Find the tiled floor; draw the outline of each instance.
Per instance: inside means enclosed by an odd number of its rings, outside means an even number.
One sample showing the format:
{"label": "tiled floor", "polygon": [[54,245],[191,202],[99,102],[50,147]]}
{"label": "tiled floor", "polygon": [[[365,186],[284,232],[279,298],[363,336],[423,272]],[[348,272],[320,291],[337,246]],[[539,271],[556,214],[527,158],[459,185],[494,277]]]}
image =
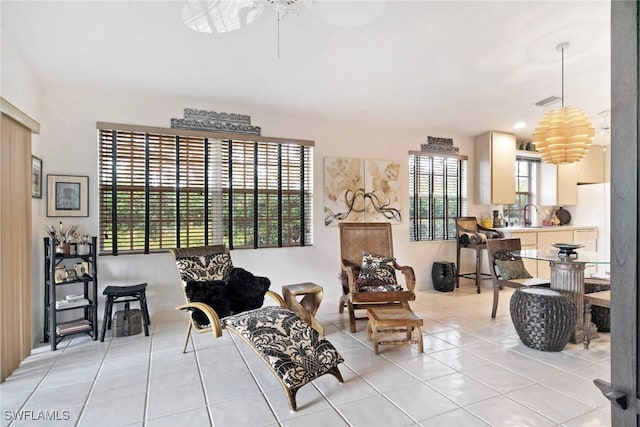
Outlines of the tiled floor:
{"label": "tiled floor", "polygon": [[[48,347],[37,348],[1,387],[2,425],[159,426],[338,426],[342,425],[363,426],[525,426],[529,425],[610,426],[609,403],[591,383],[594,378],[610,379],[610,336],[603,332],[586,352],[582,345],[570,344],[560,353],[539,352],[525,347],[515,333],[508,314],[509,290],[503,290],[497,320],[490,319],[491,293],[488,289],[478,295],[472,286],[464,286],[451,293],[420,292],[412,308],[424,318],[424,354],[418,354],[414,346],[384,346],[377,357],[366,338],[364,321],[358,323],[358,333],[349,334],[347,314],[338,314],[334,301],[324,301],[319,316],[329,340],[339,349],[346,362],[340,366],[345,382],[340,385],[333,376],[324,376],[298,391],[298,412],[290,411],[286,397],[272,374],[247,346],[227,332],[217,341],[208,335],[197,335],[188,354],[181,354],[185,324],[184,320],[153,323],[151,336],[138,335],[95,342],[84,336],[63,340],[58,351],[52,353]],[[45,417],[55,417],[57,421],[43,422]]]}

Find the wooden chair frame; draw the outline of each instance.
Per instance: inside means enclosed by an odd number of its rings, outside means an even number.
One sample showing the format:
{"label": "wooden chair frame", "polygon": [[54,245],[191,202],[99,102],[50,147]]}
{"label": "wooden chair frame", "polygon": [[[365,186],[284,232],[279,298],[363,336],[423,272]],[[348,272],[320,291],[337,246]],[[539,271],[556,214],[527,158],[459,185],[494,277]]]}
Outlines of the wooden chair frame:
{"label": "wooden chair frame", "polygon": [[585,294],[584,297],[583,337],[584,349],[588,349],[590,342],[590,329],[592,306],[596,306],[608,308],[611,308],[611,291],[609,290]]}
{"label": "wooden chair frame", "polygon": [[381,256],[394,258],[391,223],[375,223],[339,222],[341,261],[341,275],[343,294],[339,302],[339,312],[343,313],[345,305],[349,310],[350,332],[356,332],[356,320],[369,318],[365,316],[356,317],[355,310],[362,310],[375,307],[398,305],[409,308],[409,301],[415,301],[415,274],[413,268],[409,266],[402,266],[394,261],[393,265],[395,269],[401,272],[404,278],[406,290],[400,291],[378,292],[356,292],[356,280],[359,273],[362,257],[364,251]]}
{"label": "wooden chair frame", "polygon": [[[189,301],[185,291],[186,289],[186,283],[181,280],[185,303],[176,307],[176,310],[187,310],[198,309],[207,316],[210,324],[204,327],[194,320],[190,313],[188,317],[188,322],[183,352],[185,353],[192,331],[198,333],[205,333],[212,332],[214,338],[221,337],[224,326],[216,312],[209,306],[203,303]],[[226,249],[225,245],[214,245],[183,248],[174,248],[170,250],[175,259],[182,257],[194,257],[208,255],[225,251]],[[266,295],[273,299],[279,306],[285,307],[284,299],[280,295],[273,291],[267,290]]]}
{"label": "wooden chair frame", "polygon": [[500,290],[504,287],[516,288],[529,287],[550,287],[550,281],[546,279],[534,278],[519,279],[503,280],[498,277],[495,267],[495,257],[497,252],[503,250],[511,252],[521,249],[521,242],[519,238],[504,238],[500,239],[495,239],[487,240],[487,249],[489,260],[489,264],[493,286],[493,302],[491,318],[495,318],[496,316]]}

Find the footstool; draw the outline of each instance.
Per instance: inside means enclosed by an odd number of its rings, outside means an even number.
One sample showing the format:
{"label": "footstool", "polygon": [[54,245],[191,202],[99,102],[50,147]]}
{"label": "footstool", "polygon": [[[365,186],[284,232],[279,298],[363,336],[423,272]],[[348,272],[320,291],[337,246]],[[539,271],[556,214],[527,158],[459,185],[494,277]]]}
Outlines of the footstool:
{"label": "footstool", "polygon": [[[424,320],[406,307],[396,308],[368,308],[367,313],[369,320],[367,326],[367,338],[371,341],[373,333],[374,354],[379,354],[379,345],[412,344],[417,344],[419,353],[423,353],[423,341],[421,329]],[[379,334],[381,333],[394,332],[406,332],[406,339],[400,340],[379,340]],[[415,329],[416,338],[412,340],[412,333]]]}
{"label": "footstool", "polygon": [[577,311],[575,303],[567,296],[557,291],[543,288],[518,288],[512,295],[510,302],[510,311],[513,324],[522,342],[528,347],[542,351],[551,351],[555,352],[563,350],[575,330]]}

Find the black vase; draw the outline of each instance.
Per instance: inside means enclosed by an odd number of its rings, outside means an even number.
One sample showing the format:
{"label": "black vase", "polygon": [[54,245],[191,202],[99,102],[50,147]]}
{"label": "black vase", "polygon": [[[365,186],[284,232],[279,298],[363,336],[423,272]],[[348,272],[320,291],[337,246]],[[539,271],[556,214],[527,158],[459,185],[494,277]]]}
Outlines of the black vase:
{"label": "black vase", "polygon": [[454,290],[456,282],[457,273],[455,264],[451,262],[441,261],[437,261],[433,263],[431,274],[434,288],[435,289],[442,292],[449,292]]}

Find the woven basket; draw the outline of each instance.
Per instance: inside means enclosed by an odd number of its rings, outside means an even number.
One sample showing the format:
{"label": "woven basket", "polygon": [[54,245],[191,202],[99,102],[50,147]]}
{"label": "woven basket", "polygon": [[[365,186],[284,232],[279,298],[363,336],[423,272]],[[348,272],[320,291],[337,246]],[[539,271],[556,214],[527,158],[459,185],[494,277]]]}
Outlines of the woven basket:
{"label": "woven basket", "polygon": [[520,288],[513,293],[510,303],[510,310],[512,321],[521,340],[527,347],[542,351],[562,351],[575,330],[577,312],[575,303],[568,297],[557,291],[541,288]]}

